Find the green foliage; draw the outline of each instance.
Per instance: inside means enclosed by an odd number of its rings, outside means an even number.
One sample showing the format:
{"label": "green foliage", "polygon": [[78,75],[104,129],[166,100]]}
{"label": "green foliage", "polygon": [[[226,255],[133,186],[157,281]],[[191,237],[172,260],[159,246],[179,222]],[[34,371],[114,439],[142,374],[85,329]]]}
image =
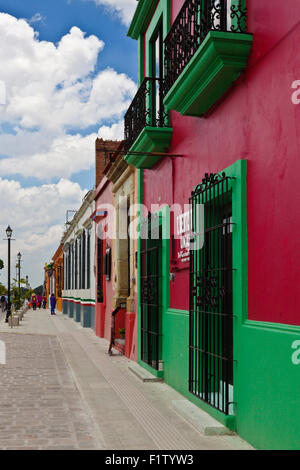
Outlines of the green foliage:
{"label": "green foliage", "polygon": [[25,290],[23,294],[24,299],[31,299],[32,295],[34,292],[34,290],[32,289],[27,289],[29,290]]}
{"label": "green foliage", "polygon": [[4,268],[4,263],[2,259],[0,259],[0,270]]}
{"label": "green foliage", "polygon": [[0,284],[0,295],[7,295],[7,290],[5,286],[1,283]]}
{"label": "green foliage", "polygon": [[121,338],[125,336],[125,328],[119,328],[119,335]]}
{"label": "green foliage", "polygon": [[31,300],[31,297],[34,292],[32,289],[27,289],[27,290],[22,287],[20,289],[16,286],[13,286],[11,290],[11,294],[12,304],[14,305],[15,309],[15,310],[19,310],[22,306],[23,305],[26,298]]}
{"label": "green foliage", "polygon": [[[21,278],[20,281],[20,285],[26,285],[26,280],[23,278]],[[15,278],[14,278],[13,277],[13,281],[17,286],[19,282],[19,280]]]}
{"label": "green foliage", "polygon": [[15,308],[15,310],[19,310],[22,306],[24,301],[21,296],[21,292],[19,288],[15,286],[13,286],[11,290],[12,302]]}

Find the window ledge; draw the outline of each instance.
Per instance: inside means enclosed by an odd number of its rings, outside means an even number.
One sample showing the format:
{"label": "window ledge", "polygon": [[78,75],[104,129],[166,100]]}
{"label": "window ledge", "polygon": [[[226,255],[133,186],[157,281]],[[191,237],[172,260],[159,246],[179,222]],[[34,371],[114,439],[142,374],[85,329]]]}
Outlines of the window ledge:
{"label": "window ledge", "polygon": [[158,127],[145,127],[130,149],[128,153],[125,157],[126,162],[138,168],[143,168],[148,169],[153,167],[163,156],[159,155],[131,155],[130,152],[143,152],[147,153],[154,152],[165,152],[169,148],[172,136],[172,128],[168,127],[156,128]]}
{"label": "window ledge", "polygon": [[212,107],[226,92],[240,75],[246,66],[253,39],[251,34],[210,31],[204,41],[169,91],[164,99],[164,105],[169,110],[175,110],[179,112],[183,115],[196,116],[204,116]]}

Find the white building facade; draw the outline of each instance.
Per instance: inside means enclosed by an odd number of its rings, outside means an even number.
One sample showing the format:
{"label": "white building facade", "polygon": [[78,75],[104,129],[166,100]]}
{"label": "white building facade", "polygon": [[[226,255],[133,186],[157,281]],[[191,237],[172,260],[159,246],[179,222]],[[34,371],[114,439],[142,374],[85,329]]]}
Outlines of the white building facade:
{"label": "white building facade", "polygon": [[83,327],[89,327],[94,329],[95,323],[95,272],[94,268],[95,246],[95,231],[90,217],[94,211],[94,190],[90,190],[86,195],[80,208],[69,223],[62,239],[64,255],[64,278],[63,301],[63,313],[74,319],[76,322],[80,322]]}

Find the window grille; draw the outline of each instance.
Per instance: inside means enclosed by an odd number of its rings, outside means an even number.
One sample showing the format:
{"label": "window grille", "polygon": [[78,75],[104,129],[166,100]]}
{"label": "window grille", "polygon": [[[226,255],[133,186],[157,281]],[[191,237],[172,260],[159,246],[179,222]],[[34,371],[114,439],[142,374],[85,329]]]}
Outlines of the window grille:
{"label": "window grille", "polygon": [[162,250],[162,230],[159,221],[159,216],[149,213],[148,217],[143,223],[141,228],[142,248],[140,256],[141,275],[140,273],[141,291],[141,359],[156,370],[162,370],[162,358],[161,333],[162,329],[161,320],[161,290],[162,268],[161,264]]}
{"label": "window grille", "polygon": [[215,174],[206,175],[201,184],[197,186],[190,199],[191,208],[192,244],[190,256],[190,318],[189,341],[189,391],[225,414],[233,414],[233,310],[232,291],[233,287],[232,278],[232,199],[231,195],[232,179],[224,174],[219,175]]}

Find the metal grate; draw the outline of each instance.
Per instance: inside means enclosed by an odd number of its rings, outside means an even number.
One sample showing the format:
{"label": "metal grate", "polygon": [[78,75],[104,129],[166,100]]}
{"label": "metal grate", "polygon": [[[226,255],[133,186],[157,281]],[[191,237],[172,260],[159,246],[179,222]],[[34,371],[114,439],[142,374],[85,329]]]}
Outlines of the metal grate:
{"label": "metal grate", "polygon": [[162,370],[161,353],[161,252],[162,243],[161,232],[161,228],[159,224],[159,217],[149,213],[148,217],[144,222],[141,229],[142,243],[142,249],[140,254],[141,266],[141,276],[140,274],[141,285],[141,359],[153,368],[157,370]]}
{"label": "metal grate", "polygon": [[247,31],[246,16],[247,11],[242,0],[186,0],[172,26],[164,42],[165,46],[165,93],[167,93],[175,82],[196,52],[210,31],[218,31],[236,33],[243,33]]}
{"label": "metal grate", "polygon": [[129,150],[141,132],[146,126],[155,127],[167,127],[169,124],[169,117],[163,105],[163,79],[157,78],[146,77],[143,81],[128,110],[125,115],[124,120],[125,153]]}
{"label": "metal grate", "polygon": [[201,184],[195,189],[190,198],[193,236],[190,257],[190,320],[189,343],[189,391],[225,414],[233,414],[233,317],[232,286],[232,214],[231,191],[232,178],[223,175],[211,174],[206,174]]}

